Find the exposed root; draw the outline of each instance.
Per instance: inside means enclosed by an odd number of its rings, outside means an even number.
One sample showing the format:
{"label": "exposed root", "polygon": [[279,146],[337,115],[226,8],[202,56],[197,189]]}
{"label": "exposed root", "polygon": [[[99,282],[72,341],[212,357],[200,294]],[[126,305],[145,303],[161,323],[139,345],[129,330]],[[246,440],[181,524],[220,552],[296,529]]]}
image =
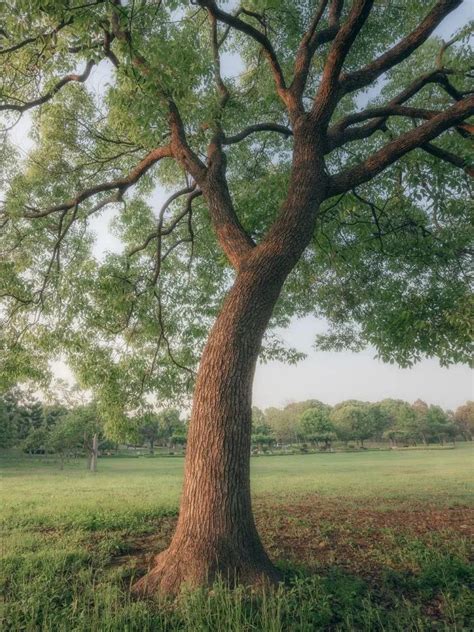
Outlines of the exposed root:
{"label": "exposed root", "polygon": [[248,551],[231,551],[227,550],[225,555],[218,556],[211,553],[209,546],[189,547],[191,546],[178,547],[173,545],[155,557],[155,566],[143,577],[133,585],[132,590],[133,594],[138,597],[151,597],[159,595],[167,595],[176,596],[184,589],[211,586],[215,581],[220,580],[230,587],[240,584],[253,587],[276,586],[281,580],[281,575],[265,554],[253,559]]}

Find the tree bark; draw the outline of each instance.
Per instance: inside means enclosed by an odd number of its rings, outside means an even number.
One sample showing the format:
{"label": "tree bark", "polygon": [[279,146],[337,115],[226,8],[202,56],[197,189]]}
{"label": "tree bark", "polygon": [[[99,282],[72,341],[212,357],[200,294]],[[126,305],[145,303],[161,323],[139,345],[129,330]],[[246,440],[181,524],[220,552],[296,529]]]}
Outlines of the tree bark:
{"label": "tree bark", "polygon": [[321,160],[315,153],[315,145],[305,133],[295,139],[294,168],[287,199],[266,239],[239,262],[236,278],[210,334],[201,359],[195,390],[187,445],[183,494],[177,528],[169,548],[156,557],[154,568],[134,585],[134,593],[141,595],[160,593],[177,594],[184,584],[191,586],[210,585],[218,576],[231,585],[238,582],[255,585],[278,582],[280,576],[262,546],[253,518],[250,491],[251,417],[252,387],[255,369],[264,333],[286,278],[297,262],[312,237],[318,208],[325,191],[325,178]]}

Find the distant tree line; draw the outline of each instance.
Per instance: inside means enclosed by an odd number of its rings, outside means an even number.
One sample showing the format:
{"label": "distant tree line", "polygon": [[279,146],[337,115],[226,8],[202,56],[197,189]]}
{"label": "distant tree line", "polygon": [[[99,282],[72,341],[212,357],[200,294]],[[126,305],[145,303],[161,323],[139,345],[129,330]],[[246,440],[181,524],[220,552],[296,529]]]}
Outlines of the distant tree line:
{"label": "distant tree line", "polygon": [[[53,454],[58,456],[62,467],[66,459],[87,455],[88,469],[96,471],[98,455],[110,452],[119,446],[108,438],[99,410],[94,402],[83,403],[72,405],[55,404],[51,405],[44,404],[31,394],[18,388],[14,388],[0,394],[0,449],[18,448],[28,455]],[[179,411],[171,408],[155,412],[150,411],[134,417],[127,439],[122,442],[135,446],[146,447],[152,455],[156,446],[164,446],[171,448],[186,445],[186,424],[181,420]]]}
{"label": "distant tree line", "polygon": [[398,399],[385,399],[379,402],[373,403],[354,400],[347,400],[332,407],[317,400],[310,400],[289,404],[283,409],[269,408],[264,411],[257,408],[253,408],[252,433],[252,445],[254,450],[266,451],[272,446],[290,445],[295,443],[308,444],[323,450],[329,450],[336,441],[346,445],[354,444],[362,448],[367,441],[386,443],[393,447],[414,446],[421,444],[443,443],[457,439],[472,441],[474,434],[474,401],[469,401],[455,411],[446,411],[435,405],[429,405],[419,399],[413,404]]}
{"label": "distant tree line", "polygon": [[[252,449],[256,452],[264,452],[274,448],[297,444],[322,450],[331,450],[334,444],[363,448],[366,442],[384,443],[393,447],[451,443],[457,439],[472,441],[474,434],[474,401],[469,401],[452,412],[419,400],[412,404],[398,399],[385,399],[375,403],[347,400],[332,407],[317,400],[292,403],[281,409],[272,407],[263,411],[254,406],[252,420]],[[58,404],[44,404],[33,395],[19,388],[14,388],[0,394],[0,449],[17,448],[28,454],[55,454],[59,459],[62,467],[66,459],[87,455],[88,468],[95,471],[99,454],[109,453],[117,448],[117,443],[108,438],[101,416],[94,402],[70,405]],[[175,408],[150,410],[134,417],[123,443],[136,447],[145,448],[152,456],[158,446],[174,450],[185,446],[187,438],[187,425]]]}

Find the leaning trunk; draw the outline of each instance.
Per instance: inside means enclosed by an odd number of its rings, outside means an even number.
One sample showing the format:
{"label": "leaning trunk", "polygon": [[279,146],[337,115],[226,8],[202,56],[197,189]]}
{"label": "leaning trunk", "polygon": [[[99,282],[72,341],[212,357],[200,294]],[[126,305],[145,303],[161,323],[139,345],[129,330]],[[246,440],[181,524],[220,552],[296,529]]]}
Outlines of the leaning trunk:
{"label": "leaning trunk", "polygon": [[182,584],[201,585],[211,583],[218,575],[231,582],[238,581],[253,583],[268,580],[277,581],[278,575],[262,546],[253,520],[250,492],[251,408],[252,382],[263,335],[284,280],[281,274],[276,278],[263,277],[256,269],[239,275],[212,330],[202,358],[197,380],[187,446],[184,487],[178,526],[169,548],[157,557],[155,568],[136,585],[136,591],[151,593],[157,591],[176,593]]}
{"label": "leaning trunk", "polygon": [[252,584],[277,583],[279,575],[262,546],[253,518],[250,489],[251,415],[252,387],[255,369],[264,333],[286,277],[295,265],[311,238],[323,187],[321,163],[304,133],[294,156],[293,182],[279,218],[264,241],[240,263],[234,284],[212,329],[201,359],[195,390],[187,444],[184,485],[177,528],[169,548],[156,557],[154,568],[133,587],[137,594],[169,593],[176,594],[185,583],[190,586],[209,585],[218,577],[232,585],[237,582]]}

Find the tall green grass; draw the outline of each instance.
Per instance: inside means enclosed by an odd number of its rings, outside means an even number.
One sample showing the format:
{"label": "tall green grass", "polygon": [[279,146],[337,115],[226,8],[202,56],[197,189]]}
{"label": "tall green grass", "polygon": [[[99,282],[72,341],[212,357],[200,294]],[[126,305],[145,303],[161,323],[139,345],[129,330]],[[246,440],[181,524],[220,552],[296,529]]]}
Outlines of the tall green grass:
{"label": "tall green grass", "polygon": [[[393,530],[385,540],[391,546],[375,551],[382,571],[376,577],[360,576],[338,567],[313,570],[277,559],[286,583],[274,592],[254,593],[241,587],[231,592],[218,582],[211,591],[197,591],[183,594],[179,600],[134,601],[128,587],[143,570],[135,562],[133,544],[138,534],[156,533],[160,546],[165,546],[178,505],[182,473],[182,458],[100,459],[98,474],[86,473],[83,463],[71,463],[61,472],[57,463],[4,458],[2,473],[2,560],[0,589],[4,598],[1,629],[7,632],[135,632],[150,631],[263,632],[363,631],[462,631],[472,629],[474,614],[470,589],[474,582],[466,537],[422,539]],[[411,507],[416,511],[435,505],[446,508],[470,502],[472,447],[466,445],[453,450],[259,457],[252,460],[253,491],[260,503],[272,502],[276,511],[285,512],[285,502],[299,495],[303,503],[306,495],[317,493],[327,498],[343,498],[343,506],[376,508]]]}

